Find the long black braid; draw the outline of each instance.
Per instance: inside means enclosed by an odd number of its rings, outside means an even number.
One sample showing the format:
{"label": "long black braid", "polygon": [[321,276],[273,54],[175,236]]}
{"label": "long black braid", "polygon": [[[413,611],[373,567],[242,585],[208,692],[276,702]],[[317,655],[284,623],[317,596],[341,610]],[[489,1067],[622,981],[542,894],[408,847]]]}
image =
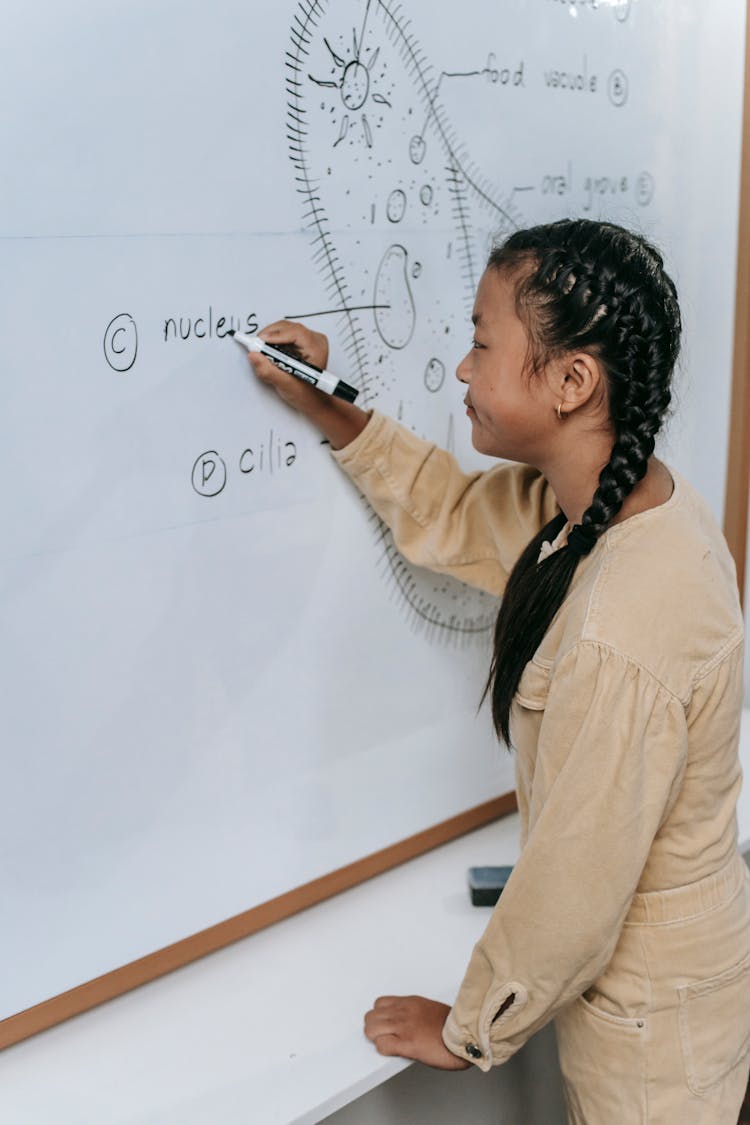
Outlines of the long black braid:
{"label": "long black braid", "polygon": [[531,659],[563,601],[580,558],[590,552],[617,515],[630,492],[646,474],[657,436],[671,402],[671,377],[680,347],[681,320],[675,287],[656,248],[640,236],[614,224],[584,220],[565,220],[514,233],[491,253],[487,266],[515,279],[517,311],[530,335],[530,370],[539,373],[551,360],[574,351],[586,351],[597,359],[605,370],[610,420],[615,436],[608,464],[602,470],[594,496],[580,523],[569,533],[567,546],[538,561],[542,543],[555,537],[565,524],[565,514],[559,513],[529,542],[509,577],[495,627],[494,651],[486,692],[491,694],[493,718],[497,734],[510,745],[510,709],[524,666]]}

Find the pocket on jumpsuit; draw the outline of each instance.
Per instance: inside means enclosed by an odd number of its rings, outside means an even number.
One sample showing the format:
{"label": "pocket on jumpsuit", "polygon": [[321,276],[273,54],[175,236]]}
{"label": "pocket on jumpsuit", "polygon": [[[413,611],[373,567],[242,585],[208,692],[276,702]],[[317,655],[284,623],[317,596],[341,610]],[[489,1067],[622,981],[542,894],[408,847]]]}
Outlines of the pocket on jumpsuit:
{"label": "pocket on jumpsuit", "polygon": [[[679,1024],[682,1054],[688,1088],[696,1095],[703,1096],[725,1078],[733,1068],[742,1062],[750,1049],[750,957],[746,957],[736,965],[720,974],[679,988]],[[737,1032],[744,1026],[746,1031],[737,1044]],[[721,1028],[727,1028],[727,1034],[722,1034]]]}
{"label": "pocket on jumpsuit", "polygon": [[588,994],[591,998],[580,997],[558,1015],[555,1022],[561,1071],[563,1076],[570,1125],[603,1125],[616,1122],[638,1125],[646,1120],[646,1047],[648,1031],[648,1018],[629,1018],[617,1016],[597,1006],[594,1002],[596,994],[591,989]]}

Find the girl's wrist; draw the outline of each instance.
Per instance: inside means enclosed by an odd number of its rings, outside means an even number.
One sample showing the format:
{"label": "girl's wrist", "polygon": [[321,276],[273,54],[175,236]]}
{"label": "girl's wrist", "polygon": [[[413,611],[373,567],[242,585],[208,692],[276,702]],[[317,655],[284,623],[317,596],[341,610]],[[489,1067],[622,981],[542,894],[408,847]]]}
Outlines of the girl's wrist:
{"label": "girl's wrist", "polygon": [[318,400],[306,413],[309,419],[329,442],[333,450],[342,449],[357,437],[364,429],[370,418],[370,413],[349,402],[321,393]]}

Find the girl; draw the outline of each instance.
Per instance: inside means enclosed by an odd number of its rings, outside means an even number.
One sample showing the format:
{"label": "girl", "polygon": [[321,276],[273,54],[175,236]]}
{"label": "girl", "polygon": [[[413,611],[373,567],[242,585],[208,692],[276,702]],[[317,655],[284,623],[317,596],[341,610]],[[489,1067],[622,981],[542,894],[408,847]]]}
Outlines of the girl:
{"label": "girl", "polygon": [[[708,508],[688,482],[653,456],[656,435],[666,414],[681,328],[676,292],[658,252],[643,239],[611,223],[563,221],[515,233],[492,253],[476,294],[472,348],[458,367],[476,450],[514,462],[480,473],[462,474],[452,457],[386,418],[318,393],[253,354],[255,373],[320,426],[338,460],[390,528],[401,551],[411,560],[502,595],[487,690],[498,735],[514,747],[523,852],[474,952],[453,1008],[419,997],[380,997],[365,1018],[366,1033],[380,1051],[454,1069],[502,1063],[554,1016],[570,1122],[591,1125],[720,1125],[736,1123],[750,1068],[750,879],[738,851],[735,806],[742,779],[737,754],[742,696],[742,620],[732,559]],[[296,345],[314,364],[326,367],[327,339],[297,324],[279,321],[261,333],[271,343]]]}

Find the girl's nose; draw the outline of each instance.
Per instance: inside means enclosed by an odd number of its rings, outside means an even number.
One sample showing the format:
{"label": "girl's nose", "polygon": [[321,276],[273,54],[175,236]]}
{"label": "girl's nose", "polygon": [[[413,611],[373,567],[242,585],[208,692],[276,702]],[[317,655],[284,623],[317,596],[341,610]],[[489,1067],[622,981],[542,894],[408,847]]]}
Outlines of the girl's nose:
{"label": "girl's nose", "polygon": [[470,353],[466,353],[468,354],[461,360],[456,369],[456,377],[460,382],[465,384],[468,383],[467,367],[467,363]]}

